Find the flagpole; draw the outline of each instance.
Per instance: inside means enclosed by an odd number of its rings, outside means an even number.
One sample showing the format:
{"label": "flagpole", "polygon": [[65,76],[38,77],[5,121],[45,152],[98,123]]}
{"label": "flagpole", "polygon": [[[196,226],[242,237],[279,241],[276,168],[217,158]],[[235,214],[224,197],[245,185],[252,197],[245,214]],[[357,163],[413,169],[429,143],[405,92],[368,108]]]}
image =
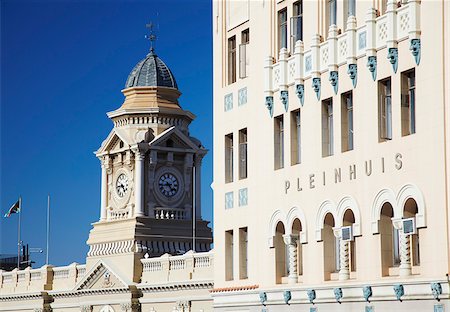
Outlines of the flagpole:
{"label": "flagpole", "polygon": [[20,232],[21,226],[21,221],[22,205],[21,207],[22,200],[20,196],[19,199],[19,211],[18,228],[18,239],[17,256],[17,269],[20,270],[20,254],[21,240],[20,235],[21,237],[21,230]]}
{"label": "flagpole", "polygon": [[47,210],[47,230],[46,247],[46,265],[50,264],[49,263],[49,241],[50,223],[50,196],[48,193]]}
{"label": "flagpole", "polygon": [[193,206],[193,229],[192,227],[193,233],[193,247],[192,249],[195,253],[196,251],[196,208],[196,178],[195,180],[196,170],[195,163],[194,161],[193,172]]}

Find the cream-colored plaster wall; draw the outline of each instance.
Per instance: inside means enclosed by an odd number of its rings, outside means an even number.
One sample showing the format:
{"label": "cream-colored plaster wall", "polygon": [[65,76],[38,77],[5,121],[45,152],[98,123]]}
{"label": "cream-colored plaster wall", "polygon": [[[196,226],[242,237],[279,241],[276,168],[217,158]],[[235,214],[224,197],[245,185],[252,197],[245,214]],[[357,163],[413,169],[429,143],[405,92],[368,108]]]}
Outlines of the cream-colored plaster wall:
{"label": "cream-colored plaster wall", "polygon": [[[426,214],[426,227],[420,229],[420,278],[443,278],[448,271],[448,242],[443,235],[447,226],[446,219],[445,154],[443,85],[439,81],[443,74],[442,2],[438,1],[421,1],[421,25],[422,55],[420,64],[416,65],[409,49],[409,39],[398,43],[398,72],[394,73],[385,47],[378,51],[377,80],[373,81],[367,67],[367,57],[358,58],[358,84],[354,90],[347,72],[347,66],[339,66],[339,88],[336,96],[328,80],[328,71],[321,74],[321,100],[333,97],[334,129],[334,155],[323,159],[321,148],[321,105],[311,87],[311,77],[305,80],[305,105],[301,107],[293,86],[289,87],[289,112],[285,112],[278,93],[274,93],[274,116],[285,115],[285,169],[274,170],[273,120],[265,106],[264,83],[264,63],[272,49],[273,24],[277,22],[272,15],[276,6],[291,5],[293,1],[252,1],[250,7],[250,20],[244,25],[226,32],[222,26],[225,2],[214,1],[214,25],[218,26],[213,30],[214,86],[214,189],[215,225],[215,287],[258,284],[262,287],[275,287],[275,267],[274,250],[269,247],[269,240],[274,234],[270,228],[271,217],[277,209],[284,220],[291,208],[296,207],[303,211],[306,221],[307,243],[303,245],[303,286],[323,283],[323,243],[316,240],[319,206],[327,199],[336,205],[347,195],[355,200],[361,216],[361,236],[356,238],[356,282],[381,279],[380,235],[372,235],[373,207],[377,194],[384,189],[391,190],[395,197],[405,184],[415,185],[424,199]],[[248,77],[227,86],[225,81],[226,39],[248,27],[250,31],[250,42],[247,54],[249,60]],[[400,72],[415,68],[416,80],[416,134],[401,137],[400,108]],[[378,143],[377,81],[388,77],[392,77],[392,100],[393,140],[386,142]],[[354,151],[341,152],[340,123],[340,93],[353,90],[354,120]],[[290,166],[290,111],[301,108],[302,138],[302,164]],[[248,227],[248,250],[249,260],[248,279],[239,281],[238,232],[240,227]],[[238,130],[248,128],[248,179],[238,180]],[[230,133],[234,133],[234,183],[224,183],[224,136]],[[234,230],[234,280],[225,282],[224,239],[226,230]],[[317,23],[307,20],[317,18],[316,2],[305,1],[304,10],[305,51],[310,49],[310,39],[317,30]],[[371,1],[357,1],[357,26],[364,25],[368,8],[372,5]],[[248,187],[248,206],[238,207],[238,190]],[[248,102],[242,106],[237,106],[237,92],[247,86]],[[234,191],[234,208],[225,210],[225,193]],[[233,93],[233,109],[224,112],[224,96]],[[334,168],[342,169],[342,182],[334,183]],[[373,166],[372,174],[368,177],[364,171],[365,162],[370,160]],[[356,180],[349,180],[349,165],[356,165]],[[402,168],[396,169],[396,154],[401,154]],[[314,174],[314,188],[309,187],[310,174]],[[300,178],[302,191],[297,191],[297,178]],[[285,193],[285,182],[290,180],[290,189]],[[380,168],[384,157],[385,172]],[[323,186],[323,171],[326,175]]]}

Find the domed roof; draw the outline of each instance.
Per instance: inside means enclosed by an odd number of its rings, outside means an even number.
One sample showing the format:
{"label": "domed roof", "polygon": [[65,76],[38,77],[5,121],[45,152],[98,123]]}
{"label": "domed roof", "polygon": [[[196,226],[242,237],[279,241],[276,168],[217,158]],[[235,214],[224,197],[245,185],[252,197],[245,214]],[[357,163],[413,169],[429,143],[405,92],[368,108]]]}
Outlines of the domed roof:
{"label": "domed roof", "polygon": [[171,88],[178,89],[177,84],[175,78],[170,70],[166,65],[154,52],[153,47],[148,55],[135,66],[129,75],[124,88],[144,86],[165,87]]}

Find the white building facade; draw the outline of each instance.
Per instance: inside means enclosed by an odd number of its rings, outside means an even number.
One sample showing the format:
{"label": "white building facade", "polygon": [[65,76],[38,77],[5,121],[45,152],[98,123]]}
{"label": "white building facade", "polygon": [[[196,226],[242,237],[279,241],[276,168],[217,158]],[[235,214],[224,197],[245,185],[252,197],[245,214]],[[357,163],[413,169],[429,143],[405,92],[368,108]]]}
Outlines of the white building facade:
{"label": "white building facade", "polygon": [[214,309],[220,311],[439,311],[448,310],[449,235],[448,226],[448,182],[449,62],[449,26],[450,3],[446,1],[366,1],[338,0],[309,1],[276,0],[272,1],[213,1],[214,95],[214,236],[215,240]]}

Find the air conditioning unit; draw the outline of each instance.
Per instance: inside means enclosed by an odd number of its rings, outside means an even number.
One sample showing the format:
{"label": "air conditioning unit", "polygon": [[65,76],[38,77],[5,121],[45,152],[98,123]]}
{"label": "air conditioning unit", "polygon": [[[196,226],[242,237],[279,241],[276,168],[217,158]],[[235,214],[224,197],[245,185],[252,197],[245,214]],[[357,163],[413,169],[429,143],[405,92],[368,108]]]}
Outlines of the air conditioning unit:
{"label": "air conditioning unit", "polygon": [[417,233],[417,231],[414,218],[408,218],[406,219],[402,219],[402,223],[403,233],[406,235],[412,235]]}
{"label": "air conditioning unit", "polygon": [[346,227],[341,227],[341,240],[344,241],[353,241],[354,239],[353,235],[352,226],[344,226]]}

